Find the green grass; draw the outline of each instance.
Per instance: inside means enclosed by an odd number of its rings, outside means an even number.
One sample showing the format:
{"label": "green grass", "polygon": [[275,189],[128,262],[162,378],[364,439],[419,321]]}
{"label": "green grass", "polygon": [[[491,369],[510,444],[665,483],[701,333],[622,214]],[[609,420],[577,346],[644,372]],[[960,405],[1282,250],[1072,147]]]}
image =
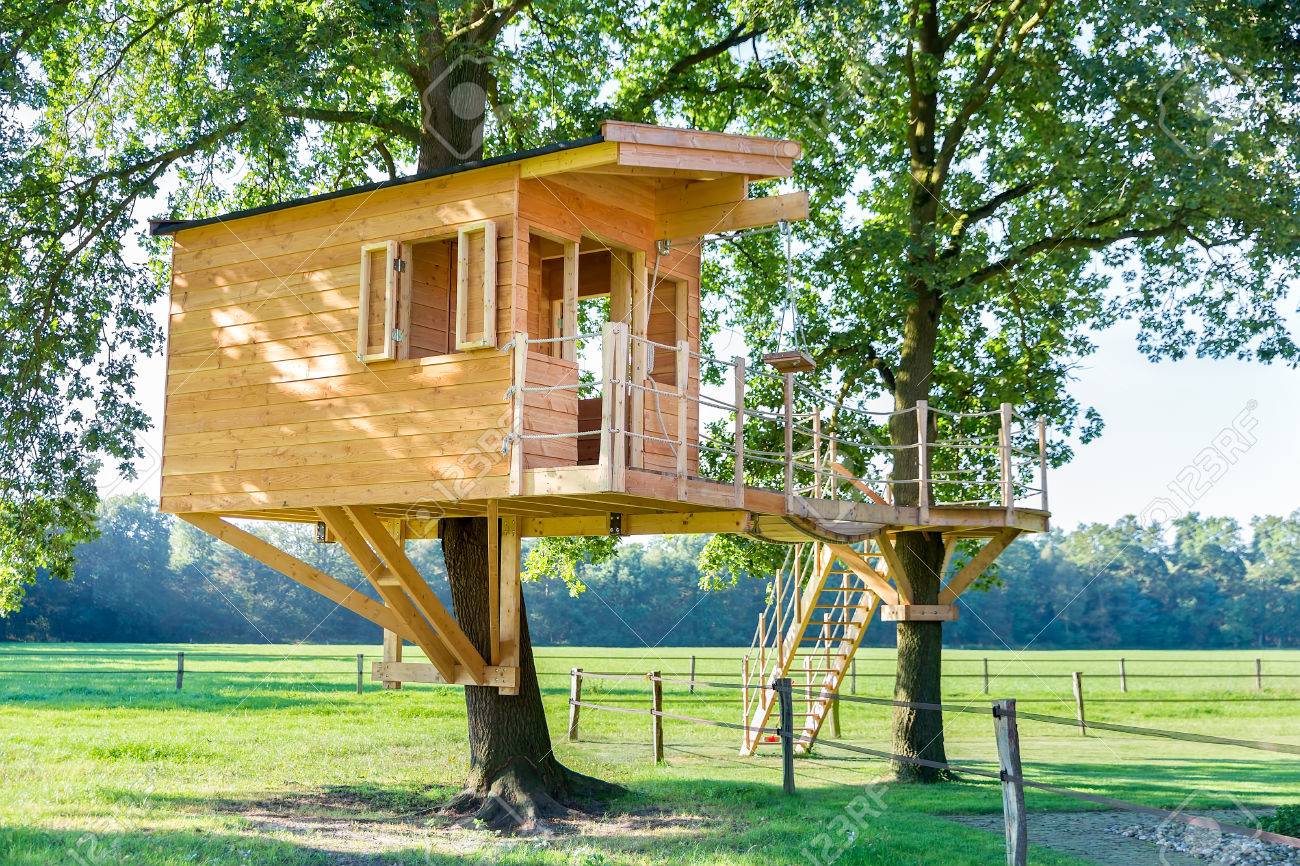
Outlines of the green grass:
{"label": "green grass", "polygon": [[[447,826],[432,814],[464,776],[467,758],[460,691],[422,685],[388,692],[367,681],[364,695],[355,694],[355,652],[377,657],[376,647],[3,645],[0,659],[0,863],[337,864],[478,862],[576,864],[630,863],[773,864],[803,862],[850,827],[854,840],[835,863],[989,864],[1003,860],[1001,835],[954,825],[942,815],[1001,812],[999,786],[977,780],[932,787],[891,784],[878,788],[884,811],[868,816],[853,799],[886,769],[878,761],[825,747],[796,763],[797,797],[781,795],[779,760],[772,752],[741,760],[735,731],[666,720],[667,766],[651,766],[647,717],[583,710],[580,742],[565,742],[569,667],[631,674],[626,681],[586,680],[583,700],[615,706],[647,707],[646,670],[685,676],[692,650],[551,649],[538,652],[542,683],[558,756],[571,767],[627,786],[609,824],[551,840],[510,840]],[[1254,692],[1254,653],[1129,652],[1129,694],[1119,693],[1117,653],[948,651],[946,700],[983,706],[982,658],[989,657],[993,697],[1015,697],[1034,712],[1073,716],[1069,671],[1083,670],[1090,718],[1241,738],[1299,742],[1300,677],[1267,676],[1263,693]],[[1196,791],[1191,810],[1247,805],[1254,809],[1300,801],[1299,759],[1226,747],[1110,734],[1082,737],[1072,728],[1024,721],[1020,738],[1028,778],[1172,809]],[[949,759],[991,769],[997,758],[989,716],[949,713],[946,729]],[[668,711],[727,721],[740,720],[735,691],[665,686]],[[846,703],[842,711],[843,739],[870,748],[888,748],[888,708]],[[887,696],[893,663],[887,650],[863,650],[858,661],[858,694]],[[736,682],[740,652],[728,649],[700,649],[696,677]],[[1265,674],[1300,674],[1300,652],[1265,653]],[[1081,809],[1081,803],[1029,791],[1030,812]],[[174,690],[176,650],[187,652],[184,691]],[[1033,863],[1080,863],[1037,847]]]}

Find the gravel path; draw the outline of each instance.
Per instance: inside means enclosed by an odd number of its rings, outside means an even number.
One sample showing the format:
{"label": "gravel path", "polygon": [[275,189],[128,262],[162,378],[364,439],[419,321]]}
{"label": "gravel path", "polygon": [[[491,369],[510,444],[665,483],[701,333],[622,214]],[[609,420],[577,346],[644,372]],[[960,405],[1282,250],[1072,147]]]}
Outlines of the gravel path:
{"label": "gravel path", "polygon": [[[1029,847],[1044,847],[1082,858],[1102,866],[1206,866],[1210,864],[1229,864],[1233,866],[1289,866],[1300,863],[1300,850],[1270,845],[1231,835],[1152,822],[1128,812],[1091,811],[1087,812],[1034,812],[1029,817]],[[950,816],[948,820],[1000,834],[1004,832],[1002,815],[974,816]],[[1236,823],[1241,820],[1235,811],[1214,812],[1202,813],[1213,819]]]}

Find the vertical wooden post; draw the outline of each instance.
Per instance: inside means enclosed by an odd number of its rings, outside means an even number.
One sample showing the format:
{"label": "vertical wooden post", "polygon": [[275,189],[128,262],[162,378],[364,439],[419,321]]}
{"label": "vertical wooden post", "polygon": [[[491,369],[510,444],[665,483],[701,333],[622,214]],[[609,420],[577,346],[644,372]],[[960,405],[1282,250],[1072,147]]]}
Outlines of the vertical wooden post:
{"label": "vertical wooden post", "polygon": [[[775,577],[776,592],[775,607],[775,638],[776,664],[780,664],[783,657],[784,641],[783,614],[784,568],[777,570]],[[792,559],[796,573],[802,545],[796,545]]]}
{"label": "vertical wooden post", "polygon": [[822,453],[821,416],[820,407],[813,410],[812,419],[812,456],[814,480],[813,485],[813,498],[823,498],[822,485],[823,473],[821,451]]}
{"label": "vertical wooden post", "polygon": [[695,689],[696,663],[696,657],[693,653],[690,658],[690,669],[689,678],[690,682],[688,694],[694,694]]}
{"label": "vertical wooden post", "polygon": [[1127,684],[1125,660],[1122,656],[1119,660],[1120,678],[1120,684],[1121,692],[1128,693]]}
{"label": "vertical wooden post", "polygon": [[745,503],[744,462],[745,385],[746,365],[745,358],[741,356],[733,357],[735,381],[734,386],[735,413],[733,434],[734,442],[734,461],[733,478],[735,505],[742,508]]}
{"label": "vertical wooden post", "polygon": [[599,464],[605,477],[605,489],[614,490],[614,436],[613,432],[616,422],[614,384],[615,357],[617,349],[617,336],[614,322],[606,322],[602,327],[602,379],[601,384],[602,412],[599,453]]}
{"label": "vertical wooden post", "polygon": [[[577,336],[577,309],[579,246],[577,242],[564,243],[563,276],[563,293],[560,336],[572,338]],[[559,344],[561,358],[575,362],[578,358],[578,345],[576,339],[569,339]]]}
{"label": "vertical wooden post", "polygon": [[570,705],[569,716],[568,739],[575,742],[578,738],[579,719],[582,683],[582,668],[572,668],[571,673]]}
{"label": "vertical wooden post", "polygon": [[[645,252],[635,251],[632,255],[632,310],[630,334],[636,338],[629,341],[631,370],[630,381],[638,387],[629,390],[631,404],[630,429],[633,433],[645,434],[645,404],[646,392],[642,389],[649,380],[649,355],[651,348],[648,344],[648,274]],[[631,438],[629,444],[629,467],[644,468],[645,440],[639,435]],[[668,431],[660,431],[663,437],[668,438]]]}
{"label": "vertical wooden post", "polygon": [[364,669],[364,654],[358,653],[356,656],[356,669],[357,677],[356,690],[358,694],[362,694],[364,689],[363,681]]}
{"label": "vertical wooden post", "polygon": [[765,673],[766,669],[767,620],[766,610],[760,615],[759,630],[759,668],[760,676]]}
{"label": "vertical wooden post", "polygon": [[1262,675],[1262,658],[1257,657],[1255,661],[1256,683],[1256,690],[1261,692],[1263,688]]}
{"label": "vertical wooden post", "polygon": [[[676,373],[676,386],[678,391],[677,446],[676,464],[677,474],[677,495],[679,502],[687,499],[687,482],[689,447],[688,442],[688,431],[690,410],[689,387],[690,350],[688,341],[682,340],[677,342]],[[668,436],[667,431],[661,431],[664,436]]]}
{"label": "vertical wooden post", "polygon": [[1082,678],[1082,673],[1076,670],[1072,675],[1073,690],[1076,706],[1076,712],[1080,734],[1086,736],[1086,726]]}
{"label": "vertical wooden post", "polygon": [[779,734],[782,746],[782,779],[783,789],[786,794],[793,794],[795,790],[793,767],[794,748],[792,692],[791,680],[787,677],[774,679],[772,687],[777,693],[779,702]]}
{"label": "vertical wooden post", "polygon": [[628,412],[627,405],[629,362],[629,333],[627,324],[620,323],[616,325],[616,345],[614,375],[615,383],[615,410],[616,425],[614,437],[613,464],[614,490],[625,490],[625,483],[628,452]]}
{"label": "vertical wooden post", "polygon": [[1010,866],[1024,866],[1027,862],[1027,819],[1024,801],[1019,741],[1014,700],[1008,699],[994,702],[993,712],[1002,786],[1006,847],[1006,863]]}
{"label": "vertical wooden post", "polygon": [[516,333],[514,337],[512,378],[513,392],[513,412],[511,438],[509,490],[512,495],[523,495],[524,454],[524,418],[527,376],[528,337],[526,333]]}
{"label": "vertical wooden post", "polygon": [[[385,629],[383,633],[383,660],[386,663],[402,661],[403,640],[395,633]],[[402,682],[398,680],[392,680],[384,679],[383,684],[384,689],[393,690],[402,689]]]}
{"label": "vertical wooden post", "polygon": [[785,372],[783,378],[784,440],[784,461],[785,465],[784,480],[785,495],[788,509],[792,510],[793,506],[794,491],[793,418],[793,384],[794,376],[793,372]]}
{"label": "vertical wooden post", "polygon": [[742,717],[741,721],[742,725],[747,725],[749,716],[750,694],[749,682],[750,680],[750,656],[747,652],[743,657],[742,662]]}
{"label": "vertical wooden post", "polygon": [[837,739],[841,738],[840,715],[840,701],[834,696],[830,699],[831,711],[832,736]]}
{"label": "vertical wooden post", "polygon": [[851,694],[856,695],[857,693],[857,682],[856,659],[856,654],[851,663]]}
{"label": "vertical wooden post", "polygon": [[182,690],[183,685],[184,667],[184,652],[178,652],[177,655],[176,682],[176,690],[178,691]]}
{"label": "vertical wooden post", "polygon": [[989,694],[989,661],[987,657],[984,657],[983,662],[983,694]]}
{"label": "vertical wooden post", "polygon": [[659,671],[653,671],[649,673],[652,689],[652,735],[653,759],[655,764],[661,764],[664,760],[664,752],[662,718],[662,684]]}
{"label": "vertical wooden post", "polygon": [[501,518],[501,530],[499,550],[499,641],[500,667],[515,669],[514,683],[511,687],[502,686],[497,690],[504,695],[518,695],[518,670],[520,666],[521,612],[520,558],[521,548],[519,517],[509,515]]}
{"label": "vertical wooden post", "polygon": [[500,553],[499,549],[500,537],[500,526],[497,500],[492,499],[487,502],[486,515],[487,520],[488,590],[489,622],[489,664],[500,665]]}
{"label": "vertical wooden post", "polygon": [[1002,505],[1006,510],[1009,524],[1013,519],[1014,511],[1014,484],[1012,472],[1012,433],[1013,419],[1011,403],[1000,403],[1000,437],[1001,493]]}
{"label": "vertical wooden post", "polygon": [[915,406],[917,431],[917,449],[918,503],[920,510],[920,521],[924,524],[929,522],[929,506],[930,502],[929,483],[928,424],[928,400],[918,400]]}
{"label": "vertical wooden post", "polygon": [[1038,420],[1039,479],[1040,495],[1040,506],[1042,511],[1048,511],[1047,472],[1047,433],[1046,420],[1044,416],[1040,416]]}

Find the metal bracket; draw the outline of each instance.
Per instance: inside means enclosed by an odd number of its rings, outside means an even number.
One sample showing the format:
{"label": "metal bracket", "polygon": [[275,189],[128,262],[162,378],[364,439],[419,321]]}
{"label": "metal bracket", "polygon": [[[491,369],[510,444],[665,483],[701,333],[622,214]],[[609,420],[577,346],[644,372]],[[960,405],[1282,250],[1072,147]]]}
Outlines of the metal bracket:
{"label": "metal bracket", "polygon": [[395,272],[402,273],[406,271],[406,263],[404,259],[400,258],[393,258],[393,268]]}
{"label": "metal bracket", "polygon": [[621,538],[623,533],[623,514],[615,512],[609,514],[609,536],[617,538]]}
{"label": "metal bracket", "polygon": [[399,328],[395,328],[392,333],[392,337],[394,342],[402,342],[404,339],[404,332]]}

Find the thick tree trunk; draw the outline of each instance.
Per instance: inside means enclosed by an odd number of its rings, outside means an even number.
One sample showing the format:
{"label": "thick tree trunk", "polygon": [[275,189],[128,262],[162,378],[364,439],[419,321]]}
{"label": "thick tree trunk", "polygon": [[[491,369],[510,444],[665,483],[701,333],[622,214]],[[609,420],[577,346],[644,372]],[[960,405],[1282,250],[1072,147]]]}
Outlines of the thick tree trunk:
{"label": "thick tree trunk", "polygon": [[[465,686],[470,752],[470,767],[465,790],[446,807],[452,814],[471,814],[493,828],[514,832],[531,832],[548,818],[560,817],[584,805],[588,799],[617,793],[617,787],[568,770],[555,759],[541,697],[524,606],[521,598],[520,694],[504,696],[494,687]],[[487,520],[479,518],[444,518],[439,526],[456,620],[484,659],[490,657],[490,628],[488,594]]]}
{"label": "thick tree trunk", "polygon": [[484,128],[489,116],[488,90],[491,85],[492,70],[488,62],[475,53],[461,53],[456,55],[440,54],[429,66],[427,79],[420,82],[421,130],[418,152],[417,171],[422,173],[482,159]]}

